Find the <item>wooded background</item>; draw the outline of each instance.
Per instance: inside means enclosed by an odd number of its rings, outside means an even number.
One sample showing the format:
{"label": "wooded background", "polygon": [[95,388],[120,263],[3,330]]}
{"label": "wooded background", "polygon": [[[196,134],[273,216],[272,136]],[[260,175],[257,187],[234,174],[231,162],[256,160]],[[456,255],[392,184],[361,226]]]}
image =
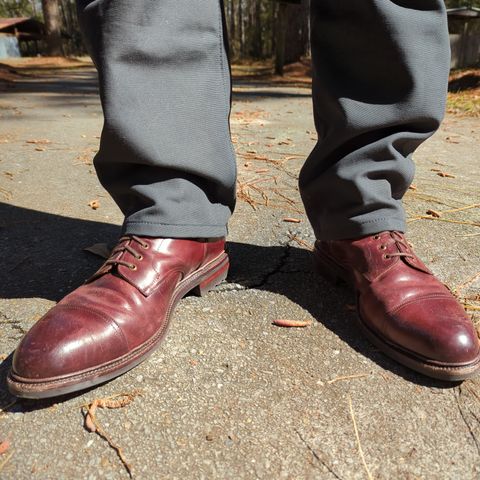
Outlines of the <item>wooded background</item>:
{"label": "wooded background", "polygon": [[[283,64],[295,61],[309,54],[309,31],[308,18],[309,0],[291,0],[295,3],[282,2],[275,0],[223,0],[224,5],[232,59],[237,62],[247,60],[275,59],[278,71]],[[14,17],[31,16],[37,18],[45,23],[48,38],[44,50],[47,55],[76,55],[85,53],[78,27],[75,11],[75,0],[0,0],[0,17]],[[446,0],[447,7],[470,6],[480,7],[480,0]]]}

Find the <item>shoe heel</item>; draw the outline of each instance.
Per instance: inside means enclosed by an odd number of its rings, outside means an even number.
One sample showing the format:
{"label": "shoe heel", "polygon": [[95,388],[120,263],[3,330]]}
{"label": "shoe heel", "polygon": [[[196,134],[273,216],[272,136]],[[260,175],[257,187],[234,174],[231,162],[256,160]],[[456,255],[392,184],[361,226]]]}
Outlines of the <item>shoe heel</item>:
{"label": "shoe heel", "polygon": [[335,284],[352,284],[352,281],[347,271],[346,271],[331,260],[327,257],[317,250],[315,250],[313,254],[313,260],[315,269],[321,276]]}
{"label": "shoe heel", "polygon": [[227,278],[229,267],[229,262],[227,257],[213,272],[209,272],[209,274],[206,279],[201,282],[198,286],[191,290],[191,293],[197,296],[203,296],[207,293],[212,290]]}

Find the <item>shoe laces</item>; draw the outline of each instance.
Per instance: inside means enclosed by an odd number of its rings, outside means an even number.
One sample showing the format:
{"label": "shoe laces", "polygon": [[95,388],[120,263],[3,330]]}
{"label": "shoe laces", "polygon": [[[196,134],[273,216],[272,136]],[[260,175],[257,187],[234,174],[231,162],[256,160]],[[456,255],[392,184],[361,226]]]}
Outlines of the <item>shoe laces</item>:
{"label": "shoe laces", "polygon": [[[384,254],[384,258],[387,259],[394,257],[401,257],[415,259],[415,255],[408,252],[411,251],[411,247],[403,235],[398,232],[389,232],[389,240],[386,242],[380,245],[380,249],[386,250],[389,245],[395,244],[400,251],[397,252],[387,253]],[[378,234],[372,237],[376,240],[380,240],[382,235]],[[401,251],[403,246],[406,251]]]}
{"label": "shoe laces", "polygon": [[[142,249],[148,249],[149,245],[140,238],[134,235],[127,235],[120,238],[117,246],[112,250],[110,258],[105,262],[105,265],[119,265],[124,266],[132,270],[137,270],[137,265],[122,259],[123,253],[127,252],[131,254],[135,259],[140,261],[143,260],[143,255],[134,248],[134,243],[138,244]],[[118,258],[112,258],[116,256]]]}

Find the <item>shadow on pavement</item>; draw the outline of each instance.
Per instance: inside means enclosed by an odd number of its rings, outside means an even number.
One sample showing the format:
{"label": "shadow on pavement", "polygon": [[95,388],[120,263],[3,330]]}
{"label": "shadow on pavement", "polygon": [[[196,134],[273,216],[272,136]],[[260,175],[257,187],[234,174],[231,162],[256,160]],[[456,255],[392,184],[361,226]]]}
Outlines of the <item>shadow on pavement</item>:
{"label": "shadow on pavement", "polygon": [[[250,82],[238,82],[233,85],[234,90],[233,91],[232,100],[245,100],[250,98],[256,102],[266,99],[277,98],[312,98],[311,89],[303,87],[293,87],[296,91],[291,90],[293,86],[285,85],[275,85],[261,84]],[[244,87],[250,89],[245,91],[236,89],[236,87]],[[300,88],[304,89],[300,92]]]}
{"label": "shadow on pavement", "polygon": [[2,266],[2,279],[0,283],[0,298],[44,298],[49,300],[58,301],[67,293],[78,286],[99,267],[102,260],[84,252],[83,249],[97,243],[105,242],[109,243],[116,242],[121,228],[115,225],[60,216],[0,203],[0,255]]}
{"label": "shadow on pavement", "polygon": [[4,86],[0,90],[1,95],[8,95],[9,92],[14,93],[53,93],[64,94],[69,93],[98,95],[97,75],[94,69],[82,69],[77,70],[55,71],[46,73],[36,74],[32,74],[23,77],[12,82],[5,82],[0,85]]}
{"label": "shadow on pavement", "polygon": [[448,84],[448,88],[449,92],[459,92],[477,89],[480,88],[480,70],[468,72],[461,74],[455,78],[451,79]]}
{"label": "shadow on pavement", "polygon": [[[8,94],[29,93],[56,94],[48,98],[49,102],[61,105],[70,105],[73,100],[71,94],[95,97],[95,103],[99,105],[98,92],[99,92],[97,74],[93,68],[82,68],[77,69],[53,70],[37,74],[32,73],[14,81],[0,82],[0,97],[8,98]],[[308,85],[282,84],[271,82],[260,82],[254,79],[233,80],[233,100],[243,100],[247,97],[252,97],[256,102],[271,98],[284,98],[311,97],[311,89]],[[235,87],[248,88],[248,91],[237,90]]]}
{"label": "shadow on pavement", "polygon": [[[98,243],[114,244],[120,233],[120,228],[115,225],[60,216],[0,203],[0,255],[3,273],[0,285],[0,299],[29,298],[43,298],[56,301],[78,286],[98,268],[102,260],[83,251],[85,247]],[[404,368],[375,349],[361,334],[356,324],[355,314],[346,309],[345,305],[353,302],[352,293],[345,288],[331,285],[311,271],[310,251],[290,246],[261,246],[235,242],[229,242],[228,248],[231,259],[231,268],[228,281],[240,285],[246,289],[258,289],[283,295],[303,308],[352,348],[391,372],[419,385],[442,388],[459,385],[433,380]],[[71,394],[67,397],[38,402],[32,401],[23,401],[14,405],[12,411],[44,408],[77,395]],[[0,365],[0,402],[5,405],[4,399],[8,397],[5,381],[12,355],[10,354]]]}

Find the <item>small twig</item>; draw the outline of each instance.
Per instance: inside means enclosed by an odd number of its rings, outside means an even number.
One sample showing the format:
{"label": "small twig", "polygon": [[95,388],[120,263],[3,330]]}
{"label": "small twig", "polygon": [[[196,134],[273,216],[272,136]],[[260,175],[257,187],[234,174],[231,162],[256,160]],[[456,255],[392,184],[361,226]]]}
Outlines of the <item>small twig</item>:
{"label": "small twig", "polygon": [[10,460],[13,455],[13,452],[11,452],[0,464],[0,473],[5,466]]}
{"label": "small twig", "polygon": [[353,424],[359,452],[361,459],[367,474],[367,476],[369,480],[373,480],[373,478],[366,462],[362,446],[360,440],[359,434],[356,421],[350,396],[348,397],[350,413],[352,420]]}
{"label": "small twig", "polygon": [[[411,191],[410,190],[409,195],[417,197],[421,200],[424,200],[433,202],[441,205],[450,206],[454,206],[443,201],[437,198],[430,195],[426,194],[416,191]],[[443,188],[445,189],[445,185]]]}
{"label": "small twig", "polygon": [[452,213],[456,212],[480,207],[480,204],[473,204],[471,205],[470,205],[458,208],[448,210],[441,212],[443,214],[448,213]]}
{"label": "small twig", "polygon": [[122,448],[114,443],[113,441],[103,429],[99,423],[94,415],[90,415],[88,409],[84,412],[85,414],[85,420],[89,419],[95,427],[95,433],[105,440],[109,445],[117,454],[117,455],[124,466],[130,478],[133,478],[132,468],[124,456]]}
{"label": "small twig", "polygon": [[433,217],[438,218],[445,214],[449,213],[453,213],[466,210],[480,207],[480,204],[471,204],[473,205],[469,205],[457,208],[447,210],[443,211],[437,211],[430,209],[426,212],[428,216],[428,217],[424,216],[424,215],[413,218],[409,220],[414,220],[428,218]]}
{"label": "small twig", "polygon": [[327,384],[332,384],[337,382],[340,381],[355,379],[359,378],[363,378],[372,375],[369,373],[365,373],[363,374],[356,374],[344,376],[337,377],[328,381],[327,380]]}
{"label": "small twig", "polygon": [[313,246],[304,240],[293,234],[289,233],[289,237],[290,241],[294,241],[301,246],[305,247],[307,250],[311,251],[313,250]]}
{"label": "small twig", "polygon": [[124,404],[119,406],[126,406],[132,402],[137,396],[142,396],[142,390],[137,389],[130,392],[123,392],[119,393],[99,399],[86,403],[82,404],[74,408],[89,408],[95,401],[100,408],[111,408],[109,403],[113,403],[114,399],[121,399]]}
{"label": "small twig", "polygon": [[277,189],[273,189],[273,192],[277,194],[279,196],[286,200],[289,204],[294,205],[298,204],[297,203],[296,201],[290,198],[282,193]]}
{"label": "small twig", "polygon": [[466,304],[461,304],[463,305],[465,309],[470,310],[476,311],[480,311],[480,306],[479,306],[468,304],[464,303]]}
{"label": "small twig", "polygon": [[478,272],[475,274],[470,278],[461,284],[457,285],[453,290],[456,295],[460,295],[460,292],[469,286],[473,283],[479,278],[480,278],[480,272]]}
{"label": "small twig", "polygon": [[116,453],[130,477],[133,478],[132,468],[124,456],[122,448],[113,442],[113,441],[99,423],[95,415],[97,408],[121,408],[130,404],[136,396],[141,395],[141,391],[136,390],[136,391],[129,393],[122,393],[100,399],[96,399],[92,402],[81,405],[82,413],[84,414],[85,428],[89,431],[98,435],[105,440]]}
{"label": "small twig", "polygon": [[462,221],[447,219],[434,217],[430,216],[423,215],[408,219],[407,222],[408,223],[422,219],[432,220],[458,224],[480,227],[480,223],[467,221]]}
{"label": "small twig", "polygon": [[470,233],[472,234],[457,235],[454,236],[461,238],[466,238],[470,237],[479,236],[480,234],[480,233]]}

